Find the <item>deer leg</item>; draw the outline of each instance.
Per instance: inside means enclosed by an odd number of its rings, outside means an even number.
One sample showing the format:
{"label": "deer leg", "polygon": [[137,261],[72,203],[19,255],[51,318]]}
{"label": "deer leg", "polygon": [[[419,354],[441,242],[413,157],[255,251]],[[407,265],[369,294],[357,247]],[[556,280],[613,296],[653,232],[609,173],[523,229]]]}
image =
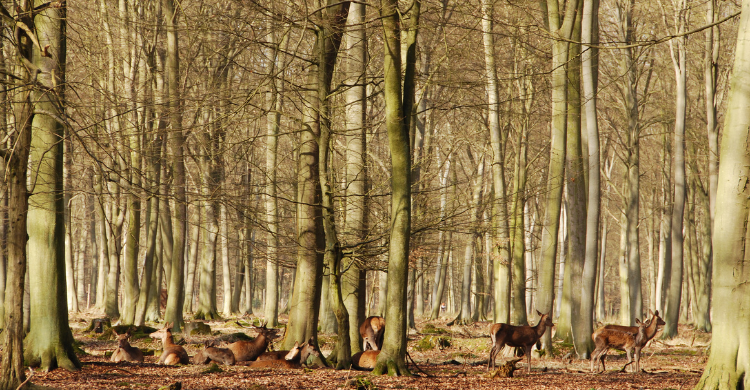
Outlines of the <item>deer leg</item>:
{"label": "deer leg", "polygon": [[531,369],[531,347],[529,344],[528,346],[524,346],[524,353],[526,354],[527,366],[527,373],[529,373],[530,375]]}

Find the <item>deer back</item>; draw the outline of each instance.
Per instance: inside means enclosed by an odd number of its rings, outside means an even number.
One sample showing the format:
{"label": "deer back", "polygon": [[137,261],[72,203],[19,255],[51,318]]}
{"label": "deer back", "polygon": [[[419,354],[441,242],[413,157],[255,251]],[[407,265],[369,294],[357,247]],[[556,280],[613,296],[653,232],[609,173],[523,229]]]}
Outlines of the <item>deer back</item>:
{"label": "deer back", "polygon": [[380,352],[379,350],[367,350],[369,351],[358,352],[352,356],[352,363],[355,368],[360,369],[373,370],[377,362],[377,358]]}
{"label": "deer back", "polygon": [[235,365],[235,359],[234,355],[232,351],[226,348],[207,347],[200,351],[194,356],[193,360],[195,364],[206,364],[212,361],[225,365]]}

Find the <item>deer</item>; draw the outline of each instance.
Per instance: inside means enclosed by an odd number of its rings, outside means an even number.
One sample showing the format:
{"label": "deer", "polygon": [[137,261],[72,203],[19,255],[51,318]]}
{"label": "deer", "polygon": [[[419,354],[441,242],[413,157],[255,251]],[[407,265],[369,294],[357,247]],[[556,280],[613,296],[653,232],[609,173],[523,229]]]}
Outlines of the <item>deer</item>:
{"label": "deer", "polygon": [[380,350],[366,350],[368,351],[356,352],[352,357],[352,364],[356,369],[365,370],[373,370],[376,364],[377,360]]}
{"label": "deer", "polygon": [[[265,352],[270,342],[274,339],[278,337],[278,329],[272,328],[268,329],[266,326],[267,322],[263,322],[260,327],[250,326],[258,332],[258,336],[251,341],[246,341],[242,340],[229,344],[228,349],[231,350],[234,355],[236,362],[249,361],[255,360],[260,355]],[[242,325],[237,322],[238,325],[247,328],[249,328]]]}
{"label": "deer", "polygon": [[294,346],[291,350],[287,351],[283,358],[279,359],[259,359],[250,363],[248,367],[255,368],[278,368],[297,369],[302,368],[302,366],[310,355],[321,357],[320,353],[316,349],[312,342],[312,338],[307,342],[300,344],[296,341]]}
{"label": "deer", "polygon": [[537,310],[540,319],[536,326],[515,326],[502,323],[496,323],[490,326],[490,335],[492,343],[488,365],[488,369],[494,368],[496,356],[505,345],[513,347],[523,347],[527,362],[527,372],[530,373],[531,369],[531,347],[536,344],[548,328],[552,328],[554,325],[549,314],[542,314]]}
{"label": "deer", "polygon": [[212,342],[205,342],[205,348],[197,353],[193,358],[194,364],[207,364],[212,361],[226,365],[235,365],[235,357],[231,349],[215,347]]}
{"label": "deer", "polygon": [[128,339],[132,336],[132,327],[124,334],[118,334],[116,330],[112,328],[113,333],[115,336],[119,346],[113,352],[110,360],[113,362],[120,362],[122,361],[144,363],[144,357],[142,351],[138,348],[131,346]]}
{"label": "deer", "polygon": [[365,351],[369,348],[376,351],[381,349],[383,344],[383,339],[385,327],[385,321],[383,317],[375,316],[371,316],[366,318],[360,327],[360,334],[363,340],[363,351]]}
{"label": "deer", "polygon": [[[285,358],[294,348],[291,350],[269,351],[263,353],[256,358],[256,361],[285,359]],[[313,338],[311,338],[300,346],[301,350],[301,361],[304,362],[309,355],[320,356],[320,353],[315,349],[314,344]],[[296,342],[294,346],[298,346],[298,342]]]}
{"label": "deer", "polygon": [[631,355],[635,349],[635,372],[640,372],[640,354],[642,349],[648,341],[649,328],[656,328],[658,322],[652,319],[651,323],[641,322],[636,318],[636,324],[638,324],[638,330],[636,334],[628,332],[612,329],[599,329],[591,336],[595,343],[596,347],[591,356],[590,365],[591,373],[595,372],[595,364],[598,369],[598,362],[601,362],[602,368],[602,372],[606,370],[604,361],[607,353],[610,348],[614,348],[626,351],[628,362],[620,371],[624,371],[633,361]]}
{"label": "deer", "polygon": [[[647,342],[651,340],[656,334],[658,330],[658,326],[665,325],[664,321],[659,315],[659,311],[657,310],[653,313],[650,309],[649,312],[652,315],[651,319],[645,321],[647,328]],[[597,332],[602,329],[618,330],[634,334],[634,335],[638,333],[639,326],[629,326],[609,324],[597,329]],[[652,328],[650,324],[656,321],[656,325]],[[594,336],[592,334],[592,339]]]}
{"label": "deer", "polygon": [[164,327],[149,335],[153,339],[159,339],[162,341],[163,351],[157,364],[169,365],[184,364],[189,364],[189,356],[183,347],[174,343],[172,332],[171,332],[173,324],[171,323],[165,323]]}

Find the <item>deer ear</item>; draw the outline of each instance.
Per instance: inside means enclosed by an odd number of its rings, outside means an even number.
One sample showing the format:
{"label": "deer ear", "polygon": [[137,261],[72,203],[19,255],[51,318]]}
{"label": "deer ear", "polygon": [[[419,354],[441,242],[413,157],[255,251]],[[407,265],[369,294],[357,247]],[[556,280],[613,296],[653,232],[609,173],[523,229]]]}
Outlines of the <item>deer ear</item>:
{"label": "deer ear", "polygon": [[641,324],[641,322],[637,317],[635,320],[636,325],[637,324]]}
{"label": "deer ear", "polygon": [[542,316],[544,314],[540,313],[537,309],[536,312],[539,316]]}

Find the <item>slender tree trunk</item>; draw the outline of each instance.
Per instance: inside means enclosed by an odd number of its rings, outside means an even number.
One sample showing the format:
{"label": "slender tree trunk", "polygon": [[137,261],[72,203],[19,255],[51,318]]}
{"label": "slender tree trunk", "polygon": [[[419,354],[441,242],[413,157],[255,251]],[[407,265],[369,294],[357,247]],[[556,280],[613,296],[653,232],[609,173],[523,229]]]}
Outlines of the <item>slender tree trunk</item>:
{"label": "slender tree trunk", "polygon": [[[590,47],[584,47],[581,55],[582,69],[581,76],[584,95],[583,97],[588,148],[588,186],[585,249],[585,255],[583,267],[580,318],[580,335],[588,335],[593,333],[593,323],[594,305],[596,292],[595,288],[597,269],[598,241],[600,213],[600,158],[599,135],[597,116],[598,58],[598,49]],[[599,0],[583,1],[582,42],[594,45],[599,44]],[[593,350],[591,337],[586,337],[586,349],[589,353]]]}
{"label": "slender tree trunk", "polygon": [[[686,195],[685,160],[685,137],[687,101],[687,36],[681,36],[669,42],[675,72],[676,86],[675,93],[676,97],[674,139],[674,202],[672,212],[672,220],[671,241],[672,257],[670,277],[670,286],[667,297],[666,314],[664,318],[666,323],[661,338],[670,339],[677,336],[678,330],[677,326],[679,319],[682,289],[684,252],[683,243],[683,221]],[[675,21],[677,25],[677,34],[686,31],[689,11],[687,0],[681,0],[680,9],[675,10]]]}
{"label": "slender tree trunk", "polygon": [[180,90],[179,48],[177,27],[178,23],[174,0],[163,0],[163,6],[166,23],[167,49],[165,68],[168,89],[171,132],[171,143],[173,155],[173,175],[174,179],[172,187],[174,192],[175,206],[175,221],[171,261],[171,274],[168,275],[169,287],[165,319],[166,323],[172,323],[174,332],[180,331],[183,321],[183,271],[187,223],[186,177],[184,156],[185,150],[185,136],[182,129],[182,122]]}
{"label": "slender tree trunk", "polygon": [[[16,135],[12,139],[16,149],[12,157],[7,160],[8,210],[8,230],[7,243],[8,255],[7,282],[4,297],[4,324],[2,342],[2,359],[0,363],[0,390],[15,390],[26,378],[24,370],[24,312],[23,308],[25,279],[27,262],[27,215],[28,207],[27,172],[31,140],[31,126],[33,118],[33,107],[30,97],[31,91],[36,83],[39,69],[18,66],[18,77],[15,81],[13,97],[14,120],[13,127]],[[30,63],[32,56],[32,47],[25,31],[18,26],[14,26],[13,32],[19,61]],[[22,11],[30,11],[33,7],[32,2],[22,2]],[[24,21],[29,28],[33,28],[33,20],[25,17]]]}
{"label": "slender tree trunk", "polygon": [[[452,231],[448,231],[440,230],[438,234],[438,241],[437,262],[433,285],[431,314],[429,320],[437,319],[440,315],[444,294],[448,261],[448,255],[450,252]],[[439,181],[441,190],[440,201],[440,221],[445,220],[448,192],[448,178],[450,174],[450,155],[444,169],[444,173],[439,174]],[[437,162],[437,166],[441,167],[440,158],[440,153],[436,150]]]}

